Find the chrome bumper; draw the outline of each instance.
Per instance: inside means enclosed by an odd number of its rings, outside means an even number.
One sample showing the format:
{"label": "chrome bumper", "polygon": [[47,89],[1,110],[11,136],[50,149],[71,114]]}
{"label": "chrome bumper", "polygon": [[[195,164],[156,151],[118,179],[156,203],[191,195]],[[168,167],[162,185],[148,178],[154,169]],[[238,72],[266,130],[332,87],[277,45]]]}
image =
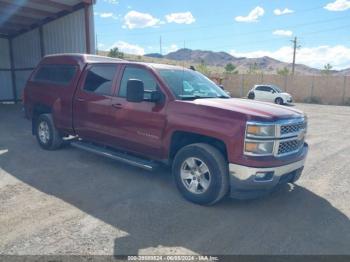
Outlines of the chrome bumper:
{"label": "chrome bumper", "polygon": [[[231,197],[236,198],[243,199],[254,198],[268,193],[272,190],[278,185],[287,183],[294,182],[299,179],[305,163],[305,158],[301,160],[284,166],[263,168],[258,168],[248,167],[230,163],[229,166],[230,179],[231,191]],[[266,179],[263,179],[258,175],[267,174]]]}

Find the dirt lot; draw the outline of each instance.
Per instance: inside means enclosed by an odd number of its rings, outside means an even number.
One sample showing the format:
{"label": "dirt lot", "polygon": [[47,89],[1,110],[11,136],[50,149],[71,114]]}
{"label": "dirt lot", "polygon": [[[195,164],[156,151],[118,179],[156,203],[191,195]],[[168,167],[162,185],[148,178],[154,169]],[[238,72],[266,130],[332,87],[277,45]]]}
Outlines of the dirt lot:
{"label": "dirt lot", "polygon": [[69,147],[51,152],[40,149],[31,133],[30,122],[24,119],[18,106],[0,104],[0,254],[350,254],[350,107],[344,107],[298,104],[297,108],[304,110],[309,115],[309,128],[308,141],[310,145],[310,152],[303,175],[294,188],[287,186],[272,195],[258,200],[248,201],[226,200],[213,207],[203,207],[191,204],[182,199],[175,188],[169,171],[164,169],[151,173]]}

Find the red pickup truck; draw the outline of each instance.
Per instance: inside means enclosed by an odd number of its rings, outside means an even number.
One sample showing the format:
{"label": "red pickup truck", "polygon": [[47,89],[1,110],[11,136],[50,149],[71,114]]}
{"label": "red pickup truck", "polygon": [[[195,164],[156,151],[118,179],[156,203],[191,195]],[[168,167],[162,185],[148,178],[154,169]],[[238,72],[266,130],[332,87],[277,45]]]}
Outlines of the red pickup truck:
{"label": "red pickup truck", "polygon": [[212,81],[196,71],[175,66],[132,62],[105,57],[81,54],[62,54],[46,56],[41,61],[28,80],[24,92],[24,105],[26,117],[32,120],[32,131],[41,147],[48,150],[58,149],[64,141],[69,141],[72,146],[121,161],[132,165],[150,170],[161,164],[170,165],[178,189],[187,200],[204,205],[214,204],[226,195],[241,199],[252,198],[265,194],[282,184],[294,182],[300,177],[308,150],[308,146],[304,141],[307,125],[307,118],[302,112],[288,107],[243,99],[232,98]]}

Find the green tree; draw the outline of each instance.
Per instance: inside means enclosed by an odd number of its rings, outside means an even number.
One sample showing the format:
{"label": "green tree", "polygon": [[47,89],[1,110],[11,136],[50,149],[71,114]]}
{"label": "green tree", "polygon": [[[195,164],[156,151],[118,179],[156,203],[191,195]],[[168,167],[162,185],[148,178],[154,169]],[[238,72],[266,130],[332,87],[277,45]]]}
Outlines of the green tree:
{"label": "green tree", "polygon": [[254,63],[249,65],[248,75],[249,74],[258,74],[259,71],[259,67],[257,63],[256,62]]}
{"label": "green tree", "polygon": [[331,74],[331,71],[333,67],[331,64],[327,63],[328,64],[324,65],[324,67],[322,71],[323,74],[327,75]]}
{"label": "green tree", "polygon": [[120,51],[119,50],[117,47],[115,47],[111,49],[110,50],[108,54],[109,57],[118,58],[123,59],[124,57],[124,53]]}
{"label": "green tree", "polygon": [[200,62],[200,63],[196,68],[196,70],[202,73],[203,74],[208,76],[210,74],[210,70],[209,69],[205,63],[205,62],[202,58]]}
{"label": "green tree", "polygon": [[225,72],[231,74],[238,74],[237,68],[234,64],[230,63],[229,63],[227,64],[226,64],[225,68]]}
{"label": "green tree", "polygon": [[225,72],[228,73],[238,74],[238,70],[237,72],[236,67],[234,64],[230,63],[229,63],[227,64],[226,64],[225,68]]}
{"label": "green tree", "polygon": [[290,72],[288,68],[286,67],[282,68],[284,69],[277,69],[277,74],[282,76],[286,76],[290,74]]}

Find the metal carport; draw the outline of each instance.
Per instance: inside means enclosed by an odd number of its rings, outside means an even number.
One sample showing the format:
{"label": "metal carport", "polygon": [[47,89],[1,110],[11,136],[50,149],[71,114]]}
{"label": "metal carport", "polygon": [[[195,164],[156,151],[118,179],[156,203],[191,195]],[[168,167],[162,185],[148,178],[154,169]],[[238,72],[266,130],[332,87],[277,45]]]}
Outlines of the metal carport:
{"label": "metal carport", "polygon": [[74,52],[95,54],[93,10],[94,0],[0,0],[0,101],[12,101],[16,102],[20,100],[23,88],[28,77],[33,69],[44,55],[56,53],[70,53]]}

